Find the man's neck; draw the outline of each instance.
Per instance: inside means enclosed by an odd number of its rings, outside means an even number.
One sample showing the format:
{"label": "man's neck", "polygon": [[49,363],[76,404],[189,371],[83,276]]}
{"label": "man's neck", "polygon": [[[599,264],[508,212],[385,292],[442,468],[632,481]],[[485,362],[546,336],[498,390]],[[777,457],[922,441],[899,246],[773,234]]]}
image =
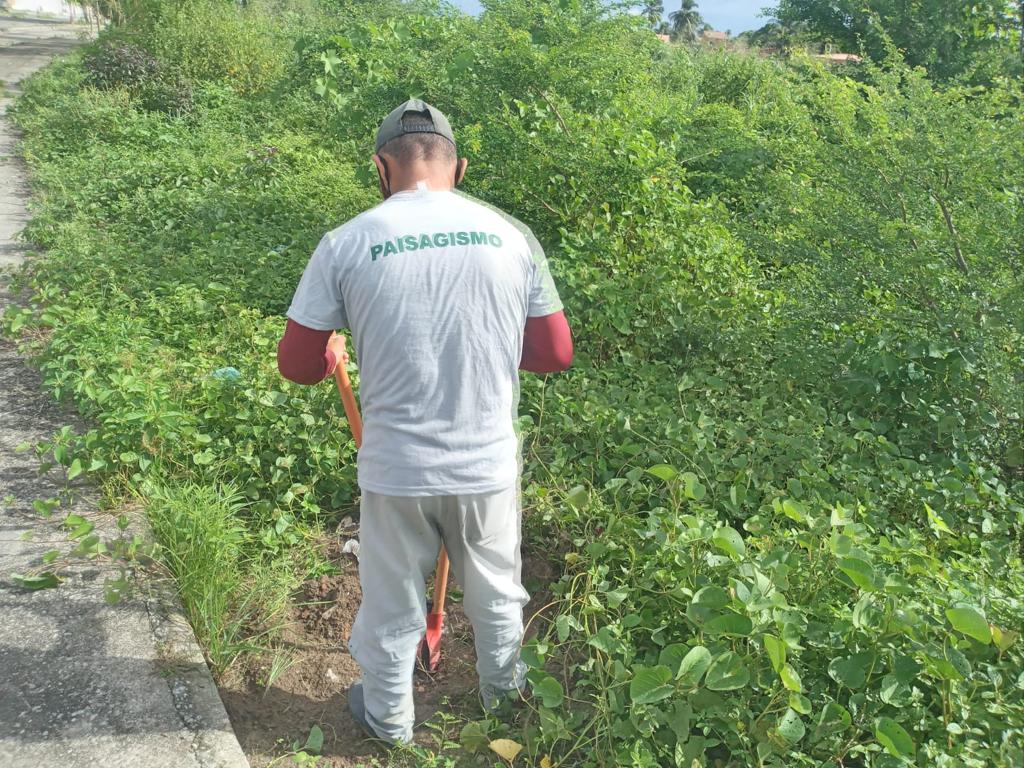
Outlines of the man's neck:
{"label": "man's neck", "polygon": [[392,171],[393,175],[391,179],[391,193],[419,190],[442,191],[450,191],[453,187],[452,171],[447,168],[440,168],[432,164],[417,163]]}

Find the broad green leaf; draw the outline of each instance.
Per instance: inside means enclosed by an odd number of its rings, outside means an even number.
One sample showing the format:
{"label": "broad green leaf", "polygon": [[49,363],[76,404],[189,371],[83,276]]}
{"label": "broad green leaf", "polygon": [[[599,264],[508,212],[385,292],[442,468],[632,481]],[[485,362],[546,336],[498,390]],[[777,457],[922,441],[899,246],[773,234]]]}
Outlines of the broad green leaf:
{"label": "broad green leaf", "polygon": [[658,478],[666,482],[672,481],[679,474],[674,468],[667,464],[657,464],[649,468],[647,472],[653,476]]}
{"label": "broad green leaf", "polygon": [[799,675],[791,665],[786,664],[780,672],[780,677],[785,688],[793,692],[798,693],[802,693],[802,683]]}
{"label": "broad green leaf", "polygon": [[852,515],[842,504],[837,502],[831,511],[830,520],[831,527],[840,527],[852,525],[855,521]]}
{"label": "broad green leaf", "polygon": [[879,743],[891,754],[897,757],[912,758],[916,752],[916,747],[908,732],[891,717],[879,717],[875,723],[875,736]]}
{"label": "broad green leaf", "polygon": [[705,685],[709,690],[719,691],[734,690],[745,687],[750,679],[750,673],[740,656],[731,651],[726,651],[712,661],[705,678]]}
{"label": "broad green leaf", "polygon": [[802,504],[794,500],[786,499],[782,504],[783,513],[788,517],[794,521],[802,523],[806,522],[806,514]]}
{"label": "broad green leaf", "polygon": [[786,662],[786,645],[782,640],[772,635],[763,635],[763,642],[774,670],[779,674]]}
{"label": "broad green leaf", "polygon": [[84,470],[81,460],[76,458],[71,463],[67,471],[67,480],[72,480],[81,474]]}
{"label": "broad green leaf", "polygon": [[461,730],[459,740],[463,748],[470,753],[475,753],[482,749],[489,744],[489,739],[487,735],[487,722],[474,721],[466,724]]}
{"label": "broad green leaf", "polygon": [[59,504],[58,500],[52,499],[44,500],[38,499],[32,502],[32,506],[35,511],[42,516],[47,518],[51,516],[56,508]]}
{"label": "broad green leaf", "polygon": [[991,625],[991,630],[993,642],[1000,652],[1005,652],[1015,643],[1019,636],[1018,632],[1010,630],[1003,630],[995,625]]}
{"label": "broad green leaf", "polygon": [[580,508],[587,502],[589,495],[586,488],[582,485],[577,485],[568,491],[565,497],[566,502],[572,507],[576,508]]}
{"label": "broad green leaf", "polygon": [[1020,445],[1012,446],[1007,451],[1005,459],[1007,466],[1014,468],[1024,466],[1024,446]]}
{"label": "broad green leaf", "polygon": [[192,459],[195,464],[200,466],[204,466],[212,464],[215,458],[215,455],[211,449],[204,449],[203,451],[192,454]]}
{"label": "broad green leaf", "polygon": [[943,656],[937,656],[933,654],[926,654],[924,657],[933,674],[945,680],[963,680],[965,676],[955,664],[945,658],[945,651],[943,651]]}
{"label": "broad green leaf", "polygon": [[711,664],[712,658],[707,648],[698,645],[690,650],[679,665],[676,675],[676,679],[686,686],[693,687],[697,685]]}
{"label": "broad green leaf", "polygon": [[823,708],[818,721],[817,730],[824,733],[845,731],[851,725],[852,721],[851,715],[847,709],[834,701],[830,701]]}
{"label": "broad green leaf", "polygon": [[667,667],[671,670],[678,670],[681,663],[691,648],[683,643],[674,643],[663,648],[659,654],[658,663]]}
{"label": "broad green leaf", "polygon": [[319,755],[322,749],[324,739],[324,735],[321,729],[318,725],[313,725],[311,728],[302,751],[312,754]]}
{"label": "broad green leaf", "polygon": [[668,725],[674,733],[678,744],[686,742],[690,737],[692,714],[692,706],[687,702],[675,699],[672,713],[668,715]]}
{"label": "broad green leaf", "polygon": [[942,533],[949,534],[953,533],[944,520],[933,510],[931,506],[925,503],[924,506],[929,523],[932,529],[938,534]]}
{"label": "broad green leaf", "polygon": [[713,543],[721,550],[734,559],[740,559],[745,553],[745,545],[741,534],[733,528],[729,526],[725,526],[715,530],[712,536]]}
{"label": "broad green leaf", "polygon": [[828,675],[837,682],[851,689],[858,689],[864,685],[869,670],[873,664],[875,657],[873,653],[867,652],[861,652],[848,657],[835,658],[828,666]]}
{"label": "broad green leaf", "polygon": [[564,693],[561,685],[553,676],[546,676],[538,682],[532,684],[532,691],[534,695],[540,697],[544,706],[553,709],[557,708],[562,704]]}
{"label": "broad green leaf", "polygon": [[33,590],[52,588],[59,586],[60,580],[54,573],[48,571],[42,573],[30,576],[26,576],[19,573],[12,573],[11,578],[14,583],[26,589]]}
{"label": "broad green leaf", "polygon": [[716,585],[709,585],[702,588],[695,593],[687,610],[687,615],[694,623],[701,625],[719,614],[719,609],[723,608],[731,602],[730,596],[723,588]]}
{"label": "broad green leaf", "polygon": [[879,697],[885,703],[894,706],[901,706],[903,701],[910,694],[910,687],[904,683],[894,674],[887,674],[881,680],[879,690]]}
{"label": "broad green leaf", "polygon": [[664,665],[659,665],[654,667],[637,667],[629,687],[630,698],[636,704],[650,704],[665,699],[672,695],[674,687],[671,683],[673,676],[672,671]]}
{"label": "broad green leaf", "polygon": [[619,589],[617,590],[612,590],[604,593],[605,600],[610,608],[616,608],[628,597],[629,593],[626,589]]}
{"label": "broad green leaf", "polygon": [[555,624],[559,642],[565,642],[572,631],[580,631],[582,628],[577,619],[573,616],[569,614],[560,614],[556,619]]}
{"label": "broad green leaf", "polygon": [[710,634],[719,634],[737,636],[749,636],[752,630],[752,620],[746,616],[735,613],[725,613],[710,619],[704,625],[703,630]]}
{"label": "broad green leaf", "polygon": [[72,539],[80,539],[90,534],[94,528],[94,524],[88,521],[85,521],[76,527],[68,533],[68,537]]}
{"label": "broad green leaf", "polygon": [[946,615],[954,629],[984,644],[989,644],[992,639],[992,634],[986,618],[978,609],[968,605],[960,605],[946,610]]}
{"label": "broad green leaf", "polygon": [[951,643],[948,643],[943,646],[943,653],[944,657],[955,670],[960,677],[964,679],[969,678],[972,673],[972,667],[966,656],[961,652]]}
{"label": "broad green leaf", "polygon": [[837,563],[839,569],[850,578],[856,586],[866,591],[873,591],[877,589],[874,582],[874,570],[871,564],[862,559],[851,557],[845,557],[839,559]]}
{"label": "broad green leaf", "polygon": [[810,700],[802,694],[798,693],[790,693],[788,701],[790,707],[803,715],[809,715],[812,710],[812,706]]}
{"label": "broad green leaf", "polygon": [[800,717],[799,713],[791,708],[788,708],[778,721],[777,732],[782,739],[791,745],[798,743],[804,737],[806,730],[805,725]]}
{"label": "broad green leaf", "polygon": [[702,500],[706,494],[706,489],[700,482],[696,474],[688,472],[682,475],[684,483],[684,493],[686,497],[698,501]]}
{"label": "broad green leaf", "polygon": [[692,599],[692,604],[698,604],[713,609],[721,609],[728,605],[731,601],[729,594],[725,589],[717,585],[709,585],[702,588],[695,593]]}

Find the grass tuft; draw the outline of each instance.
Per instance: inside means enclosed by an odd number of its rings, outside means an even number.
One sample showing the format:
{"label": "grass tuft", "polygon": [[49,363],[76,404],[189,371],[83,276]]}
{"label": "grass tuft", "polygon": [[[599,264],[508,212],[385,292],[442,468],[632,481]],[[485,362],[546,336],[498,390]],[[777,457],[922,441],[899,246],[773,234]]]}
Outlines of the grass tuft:
{"label": "grass tuft", "polygon": [[239,491],[229,484],[211,485],[188,481],[179,485],[154,485],[145,489],[147,508],[163,561],[173,574],[184,609],[215,675],[220,675],[242,654],[269,650],[282,624],[282,617],[295,579],[287,560],[268,561],[257,554],[253,539],[242,516],[244,505]]}

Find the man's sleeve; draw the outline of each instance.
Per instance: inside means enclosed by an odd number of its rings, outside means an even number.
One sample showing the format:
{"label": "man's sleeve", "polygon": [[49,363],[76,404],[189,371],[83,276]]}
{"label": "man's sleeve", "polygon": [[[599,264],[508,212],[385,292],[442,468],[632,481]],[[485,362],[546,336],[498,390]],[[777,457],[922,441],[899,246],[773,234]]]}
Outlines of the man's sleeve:
{"label": "man's sleeve", "polygon": [[284,337],[279,341],[277,359],[279,372],[286,378],[299,384],[310,385],[321,381],[333,371],[337,362],[334,353],[326,347],[333,331],[310,329],[288,318]]}
{"label": "man's sleeve", "polygon": [[553,314],[562,310],[563,306],[552,277],[546,256],[539,242],[528,229],[525,233],[527,243],[530,250],[531,265],[531,284],[529,296],[528,317],[541,317]]}
{"label": "man's sleeve", "polygon": [[348,319],[341,290],[337,251],[331,234],[327,234],[320,241],[304,271],[286,316],[309,329],[325,331],[348,327]]}
{"label": "man's sleeve", "polygon": [[519,369],[541,374],[554,373],[568,369],[573,360],[573,346],[571,332],[563,312],[559,311],[545,316],[527,318],[524,331],[523,347]]}

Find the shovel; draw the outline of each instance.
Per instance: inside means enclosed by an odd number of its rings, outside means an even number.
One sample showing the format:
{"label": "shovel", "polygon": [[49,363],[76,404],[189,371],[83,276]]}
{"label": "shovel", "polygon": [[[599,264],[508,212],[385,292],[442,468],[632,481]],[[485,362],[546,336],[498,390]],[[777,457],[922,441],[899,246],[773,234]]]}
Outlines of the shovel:
{"label": "shovel", "polygon": [[[442,634],[449,563],[447,552],[442,545],[436,568],[434,598],[427,616],[427,626],[425,635],[419,646],[419,657],[421,665],[429,672],[436,672],[440,663]],[[357,449],[362,446],[362,423],[357,403],[345,365],[340,359],[335,368],[335,380]]]}

